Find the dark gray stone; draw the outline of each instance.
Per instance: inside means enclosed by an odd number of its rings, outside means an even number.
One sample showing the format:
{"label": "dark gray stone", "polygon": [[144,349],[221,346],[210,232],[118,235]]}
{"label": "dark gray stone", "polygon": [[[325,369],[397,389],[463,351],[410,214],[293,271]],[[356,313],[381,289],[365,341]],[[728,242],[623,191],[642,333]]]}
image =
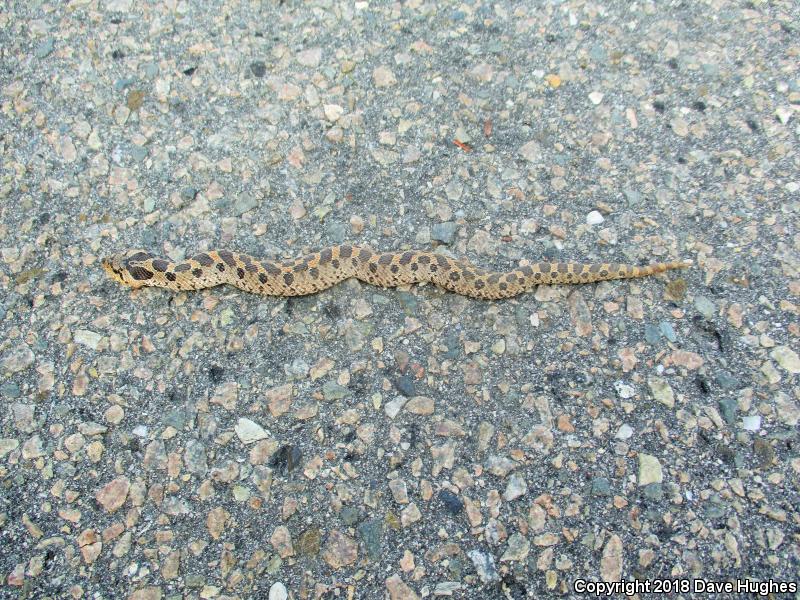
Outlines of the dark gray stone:
{"label": "dark gray stone", "polygon": [[328,228],[328,234],[331,240],[335,243],[340,243],[344,242],[347,236],[347,230],[344,224],[340,222],[336,221],[335,222],[331,222]]}
{"label": "dark gray stone", "polygon": [[448,490],[444,489],[439,492],[439,497],[446,509],[454,515],[460,513],[464,508],[464,502],[458,497],[459,496]]}
{"label": "dark gray stone", "polygon": [[266,64],[262,61],[255,61],[250,64],[250,69],[253,75],[257,78],[263,78],[266,73]]}
{"label": "dark gray stone", "polygon": [[235,216],[239,216],[258,206],[259,202],[255,197],[247,193],[241,193],[233,205],[233,212]]}
{"label": "dark gray stone", "polygon": [[439,223],[433,226],[431,230],[431,238],[436,241],[449,245],[453,243],[457,229],[457,223],[450,221],[442,223]]}
{"label": "dark gray stone", "polygon": [[662,321],[659,325],[661,332],[667,340],[673,343],[677,341],[677,336],[672,324],[666,321]]}
{"label": "dark gray stone", "polygon": [[357,529],[363,543],[367,557],[372,561],[378,561],[382,556],[383,524],[382,519],[373,519],[360,524]]}
{"label": "dark gray stone", "polygon": [[0,397],[3,397],[13,399],[20,397],[21,394],[19,386],[16,383],[8,382],[0,386]]}
{"label": "dark gray stone", "polygon": [[732,398],[724,398],[719,400],[720,413],[728,425],[733,426],[736,422],[736,417],[738,410],[738,403],[736,399]]}
{"label": "dark gray stone", "polygon": [[660,340],[662,333],[659,327],[655,325],[651,324],[646,324],[644,328],[644,333],[645,339],[649,344],[653,345],[657,344]]}
{"label": "dark gray stone", "polygon": [[623,192],[629,206],[634,206],[640,204],[642,201],[642,194],[638,191],[629,189],[625,189]]}
{"label": "dark gray stone", "polygon": [[34,56],[37,58],[42,59],[47,57],[53,52],[54,48],[54,38],[51,37],[44,40],[37,45],[34,51]]}
{"label": "dark gray stone", "polygon": [[611,488],[610,483],[608,479],[604,477],[597,477],[592,480],[592,495],[601,497],[610,496],[611,494]]}
{"label": "dark gray stone", "polygon": [[350,506],[346,506],[341,509],[339,515],[342,521],[345,525],[349,527],[354,525],[358,522],[359,518],[359,511],[357,508]]}
{"label": "dark gray stone", "polygon": [[396,388],[403,396],[407,397],[411,397],[415,395],[415,386],[413,377],[409,375],[402,375],[394,380],[394,384]]}
{"label": "dark gray stone", "polygon": [[662,500],[663,496],[663,487],[661,483],[652,483],[647,485],[643,489],[643,493],[644,497],[650,500],[654,501],[658,501]]}
{"label": "dark gray stone", "polygon": [[739,380],[727,371],[718,371],[714,376],[715,381],[719,384],[722,389],[731,390],[740,388],[741,384]]}

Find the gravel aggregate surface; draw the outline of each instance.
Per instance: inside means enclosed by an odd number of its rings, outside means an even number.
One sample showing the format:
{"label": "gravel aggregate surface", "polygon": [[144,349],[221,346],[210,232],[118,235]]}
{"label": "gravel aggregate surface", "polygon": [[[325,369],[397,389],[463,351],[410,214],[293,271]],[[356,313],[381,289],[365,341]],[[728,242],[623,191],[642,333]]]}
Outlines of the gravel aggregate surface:
{"label": "gravel aggregate surface", "polygon": [[[0,598],[234,599],[583,597],[578,581],[778,585],[800,579],[800,153],[800,5],[793,1],[608,2],[358,1],[33,0],[0,5]],[[103,275],[101,256],[137,247],[174,259],[221,247],[269,258],[288,258],[346,241],[382,250],[431,249],[504,271],[526,260],[644,263],[691,258],[695,267],[644,279],[540,288],[511,300],[480,302],[427,286],[382,290],[352,280],[315,295],[290,299],[253,296],[227,286],[189,293],[124,288]],[[800,598],[796,589],[769,587],[775,598]],[[672,598],[698,597],[698,592],[676,586]],[[665,597],[640,588],[634,598]]]}

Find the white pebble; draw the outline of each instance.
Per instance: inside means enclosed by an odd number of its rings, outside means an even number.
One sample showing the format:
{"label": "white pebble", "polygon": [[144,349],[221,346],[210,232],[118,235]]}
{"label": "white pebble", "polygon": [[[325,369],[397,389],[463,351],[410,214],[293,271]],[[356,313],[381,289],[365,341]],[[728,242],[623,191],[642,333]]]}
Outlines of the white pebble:
{"label": "white pebble", "polygon": [[604,94],[600,92],[596,91],[592,92],[588,96],[590,100],[594,105],[599,105],[602,101],[604,97]]}
{"label": "white pebble", "polygon": [[234,428],[235,432],[241,441],[246,444],[252,443],[268,437],[267,433],[260,425],[249,419],[245,418],[240,418]]}
{"label": "white pebble", "polygon": [[624,424],[620,426],[620,427],[615,436],[618,439],[622,440],[626,440],[630,438],[633,434],[633,430],[628,424]]}
{"label": "white pebble", "polygon": [[603,223],[605,219],[599,211],[593,210],[587,214],[586,219],[586,223],[589,225],[597,225]]}
{"label": "white pebble", "polygon": [[775,114],[779,120],[783,124],[787,124],[791,118],[793,112],[791,108],[785,106],[777,108]]}
{"label": "white pebble", "polygon": [[742,428],[748,431],[755,432],[759,430],[761,426],[761,416],[757,415],[753,415],[751,416],[747,416],[742,419]]}
{"label": "white pebble", "polygon": [[280,582],[276,582],[271,586],[268,597],[268,600],[286,600],[288,597],[288,592],[284,584]]}
{"label": "white pebble", "polygon": [[621,381],[616,381],[613,385],[619,397],[623,399],[629,399],[635,395],[635,388],[632,386]]}

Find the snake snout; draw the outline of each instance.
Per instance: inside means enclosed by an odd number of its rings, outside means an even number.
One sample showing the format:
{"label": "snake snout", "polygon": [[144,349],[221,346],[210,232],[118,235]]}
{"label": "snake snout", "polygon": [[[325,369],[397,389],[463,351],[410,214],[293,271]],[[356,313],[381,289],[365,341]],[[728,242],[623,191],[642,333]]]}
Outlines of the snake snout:
{"label": "snake snout", "polygon": [[130,285],[125,276],[126,270],[124,266],[124,258],[119,255],[111,255],[101,259],[101,265],[102,267],[110,278],[122,284]]}

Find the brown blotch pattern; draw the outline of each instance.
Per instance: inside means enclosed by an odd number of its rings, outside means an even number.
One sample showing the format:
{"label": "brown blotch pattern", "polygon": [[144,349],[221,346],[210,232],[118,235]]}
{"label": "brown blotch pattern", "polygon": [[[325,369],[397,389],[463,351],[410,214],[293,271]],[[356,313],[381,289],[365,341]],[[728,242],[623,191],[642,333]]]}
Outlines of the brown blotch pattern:
{"label": "brown blotch pattern", "polygon": [[133,266],[128,268],[128,270],[133,278],[138,281],[143,281],[151,279],[154,275],[153,272],[148,270],[143,267],[139,266]]}
{"label": "brown blotch pattern", "polygon": [[151,259],[152,255],[149,253],[140,251],[135,253],[128,257],[128,261],[145,261]]}
{"label": "brown blotch pattern", "polygon": [[225,250],[219,250],[217,253],[221,260],[225,262],[229,266],[236,266],[236,260],[232,252]]}
{"label": "brown blotch pattern", "polygon": [[169,266],[169,262],[165,260],[161,259],[155,259],[151,261],[153,269],[160,272],[165,272]]}
{"label": "brown blotch pattern", "polygon": [[199,263],[201,266],[206,267],[213,265],[214,261],[209,255],[204,253],[201,253],[194,256],[193,260]]}

